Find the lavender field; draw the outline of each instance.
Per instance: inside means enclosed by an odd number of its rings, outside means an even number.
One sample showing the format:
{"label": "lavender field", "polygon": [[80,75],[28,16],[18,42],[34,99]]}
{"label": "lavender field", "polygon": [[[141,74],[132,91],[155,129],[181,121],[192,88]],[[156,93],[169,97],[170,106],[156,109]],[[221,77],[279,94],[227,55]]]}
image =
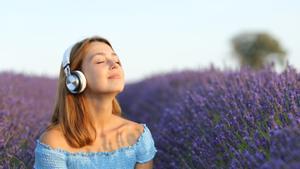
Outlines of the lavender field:
{"label": "lavender field", "polygon": [[[190,70],[154,75],[134,84],[126,84],[124,91],[118,96],[124,115],[128,118],[137,122],[147,123],[152,133],[158,151],[154,161],[154,169],[180,169],[223,168],[259,168],[263,169],[274,168],[300,168],[300,74],[293,68],[289,66],[285,71],[279,74],[269,68],[259,71],[254,71],[245,67],[238,71],[222,71],[212,68],[205,70]],[[56,86],[56,79],[51,79],[44,77],[36,77],[8,72],[1,72],[0,77],[0,146],[1,150],[0,159],[1,168],[33,168],[35,140],[49,122],[54,101]]]}

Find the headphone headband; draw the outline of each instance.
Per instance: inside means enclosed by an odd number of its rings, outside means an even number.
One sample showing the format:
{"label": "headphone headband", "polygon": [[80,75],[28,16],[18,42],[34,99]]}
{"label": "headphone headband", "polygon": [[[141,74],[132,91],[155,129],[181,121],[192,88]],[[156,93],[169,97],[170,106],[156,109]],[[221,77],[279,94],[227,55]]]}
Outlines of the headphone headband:
{"label": "headphone headband", "polygon": [[63,57],[62,66],[66,75],[66,76],[70,75],[70,57],[71,51],[73,47],[73,45],[69,46],[65,51]]}

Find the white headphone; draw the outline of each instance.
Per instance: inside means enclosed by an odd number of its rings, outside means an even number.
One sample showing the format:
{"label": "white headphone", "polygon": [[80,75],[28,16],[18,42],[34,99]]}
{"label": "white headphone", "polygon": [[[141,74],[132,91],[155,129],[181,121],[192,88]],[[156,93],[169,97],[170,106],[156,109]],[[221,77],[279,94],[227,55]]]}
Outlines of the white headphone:
{"label": "white headphone", "polygon": [[69,92],[70,92],[74,94],[78,94],[82,92],[83,92],[86,87],[86,79],[84,75],[81,71],[77,70],[70,71],[70,56],[73,45],[66,49],[66,50],[63,57],[62,67],[63,67],[66,77],[66,86]]}

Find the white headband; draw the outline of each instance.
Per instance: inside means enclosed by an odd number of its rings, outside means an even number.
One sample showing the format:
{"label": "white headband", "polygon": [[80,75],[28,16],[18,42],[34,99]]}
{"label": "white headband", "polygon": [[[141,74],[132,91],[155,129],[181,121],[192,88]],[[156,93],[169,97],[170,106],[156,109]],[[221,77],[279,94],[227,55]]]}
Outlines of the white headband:
{"label": "white headband", "polygon": [[73,45],[72,45],[66,49],[63,56],[62,66],[66,75],[66,76],[70,75],[70,57],[71,51],[73,47]]}

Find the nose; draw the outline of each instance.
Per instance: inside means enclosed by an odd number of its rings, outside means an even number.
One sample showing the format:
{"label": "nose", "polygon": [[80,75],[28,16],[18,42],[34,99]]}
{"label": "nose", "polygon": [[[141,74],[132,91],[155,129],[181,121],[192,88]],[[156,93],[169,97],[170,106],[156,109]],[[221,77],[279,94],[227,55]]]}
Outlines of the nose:
{"label": "nose", "polygon": [[117,64],[114,60],[110,60],[110,67],[111,69],[116,68],[118,67],[116,66]]}

